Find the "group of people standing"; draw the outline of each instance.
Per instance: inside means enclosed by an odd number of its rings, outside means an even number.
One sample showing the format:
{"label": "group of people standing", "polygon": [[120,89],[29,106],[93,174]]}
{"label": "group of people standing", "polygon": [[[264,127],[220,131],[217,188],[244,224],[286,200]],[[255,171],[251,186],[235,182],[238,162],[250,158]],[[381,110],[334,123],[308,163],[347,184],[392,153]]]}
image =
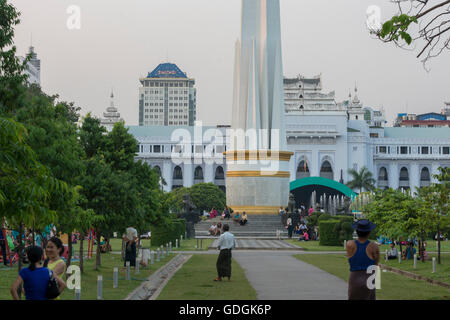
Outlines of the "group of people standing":
{"label": "group of people standing", "polygon": [[53,237],[49,239],[45,248],[45,260],[44,257],[44,250],[39,246],[29,246],[26,250],[26,255],[29,263],[28,267],[22,269],[13,284],[10,291],[14,300],[19,300],[20,288],[23,283],[23,290],[25,294],[26,300],[48,300],[47,295],[47,291],[49,283],[53,277],[57,281],[58,285],[59,294],[61,294],[66,286],[62,278],[66,270],[66,265],[61,256],[64,250],[63,242],[58,237]]}

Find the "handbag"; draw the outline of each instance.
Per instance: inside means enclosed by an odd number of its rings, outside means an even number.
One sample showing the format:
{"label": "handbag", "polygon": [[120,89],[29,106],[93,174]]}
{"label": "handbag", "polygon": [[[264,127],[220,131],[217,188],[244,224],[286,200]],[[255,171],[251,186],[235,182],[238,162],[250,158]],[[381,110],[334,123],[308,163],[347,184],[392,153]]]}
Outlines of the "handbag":
{"label": "handbag", "polygon": [[[49,272],[49,281],[47,286],[46,297],[47,299],[52,300],[57,298],[60,294],[57,280],[56,279],[53,274],[53,270],[52,272],[49,268],[48,270]],[[43,266],[46,267],[48,266],[49,259],[46,259]]]}
{"label": "handbag", "polygon": [[46,294],[46,298],[50,300],[56,299],[60,294],[57,281],[54,276],[52,271],[49,268],[49,277],[50,277],[47,288]]}

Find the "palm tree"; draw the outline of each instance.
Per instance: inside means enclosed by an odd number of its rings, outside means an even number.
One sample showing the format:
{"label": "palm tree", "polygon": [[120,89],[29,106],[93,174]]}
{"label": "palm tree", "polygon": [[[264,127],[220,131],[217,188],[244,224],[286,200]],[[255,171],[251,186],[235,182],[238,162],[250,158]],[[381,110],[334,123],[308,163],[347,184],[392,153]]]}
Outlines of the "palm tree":
{"label": "palm tree", "polygon": [[348,186],[352,189],[359,189],[360,193],[361,193],[363,189],[367,190],[368,191],[373,191],[375,188],[375,184],[376,182],[372,174],[366,167],[362,167],[360,171],[359,172],[353,169],[348,170],[349,174],[351,175],[353,179],[347,183],[347,187]]}

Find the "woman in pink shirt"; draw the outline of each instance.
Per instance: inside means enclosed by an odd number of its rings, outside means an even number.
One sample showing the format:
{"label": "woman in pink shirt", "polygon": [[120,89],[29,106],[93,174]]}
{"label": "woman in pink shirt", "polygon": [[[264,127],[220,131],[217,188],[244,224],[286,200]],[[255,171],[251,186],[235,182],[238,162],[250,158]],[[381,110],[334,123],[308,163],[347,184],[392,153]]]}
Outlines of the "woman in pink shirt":
{"label": "woman in pink shirt", "polygon": [[305,241],[309,241],[309,236],[307,232],[306,233],[306,229],[303,234],[304,240]]}
{"label": "woman in pink shirt", "polygon": [[308,212],[308,215],[311,216],[311,215],[314,211],[313,207],[311,206]]}

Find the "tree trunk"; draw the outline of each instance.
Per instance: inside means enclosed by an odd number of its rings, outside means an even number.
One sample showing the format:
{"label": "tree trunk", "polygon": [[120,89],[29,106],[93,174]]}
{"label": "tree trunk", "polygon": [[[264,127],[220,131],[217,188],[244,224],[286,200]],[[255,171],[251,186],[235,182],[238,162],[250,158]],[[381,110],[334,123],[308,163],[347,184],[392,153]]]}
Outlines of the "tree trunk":
{"label": "tree trunk", "polygon": [[79,265],[81,273],[84,273],[84,254],[83,249],[84,239],[85,235],[84,232],[80,232],[80,239],[79,256],[80,261]]}
{"label": "tree trunk", "polygon": [[68,235],[68,250],[67,267],[69,267],[70,266],[72,257],[72,232],[69,232]]}
{"label": "tree trunk", "polygon": [[122,246],[121,253],[122,261],[125,261],[125,252],[126,244],[123,238],[122,239]]}
{"label": "tree trunk", "polygon": [[400,251],[399,253],[402,257],[402,242],[400,238],[399,243],[400,247]]}
{"label": "tree trunk", "polygon": [[101,265],[101,255],[100,244],[101,232],[99,231],[97,231],[97,235],[96,239],[97,241],[96,258],[95,268],[94,270],[98,271],[98,269]]}
{"label": "tree trunk", "polygon": [[[23,229],[23,225],[24,224],[20,223],[19,228],[19,241],[18,260],[19,258],[18,267],[18,272],[20,272],[21,271],[23,262],[22,263],[23,256],[22,251],[23,253],[22,247],[23,243],[22,241]],[[22,293],[22,285],[23,287],[22,283],[18,288],[18,293],[17,291],[20,300],[21,299]]]}
{"label": "tree trunk", "polygon": [[20,272],[22,268],[23,262],[22,263],[23,259],[22,251],[23,253],[22,247],[23,243],[22,241],[23,229],[23,225],[24,224],[20,223],[19,228],[19,236],[18,257],[19,261],[18,264],[18,271]]}
{"label": "tree trunk", "polygon": [[438,246],[437,251],[438,249],[438,264],[441,264],[441,249],[440,251],[441,247],[440,240],[441,240],[440,235],[440,227],[438,224],[437,231],[437,236]]}

